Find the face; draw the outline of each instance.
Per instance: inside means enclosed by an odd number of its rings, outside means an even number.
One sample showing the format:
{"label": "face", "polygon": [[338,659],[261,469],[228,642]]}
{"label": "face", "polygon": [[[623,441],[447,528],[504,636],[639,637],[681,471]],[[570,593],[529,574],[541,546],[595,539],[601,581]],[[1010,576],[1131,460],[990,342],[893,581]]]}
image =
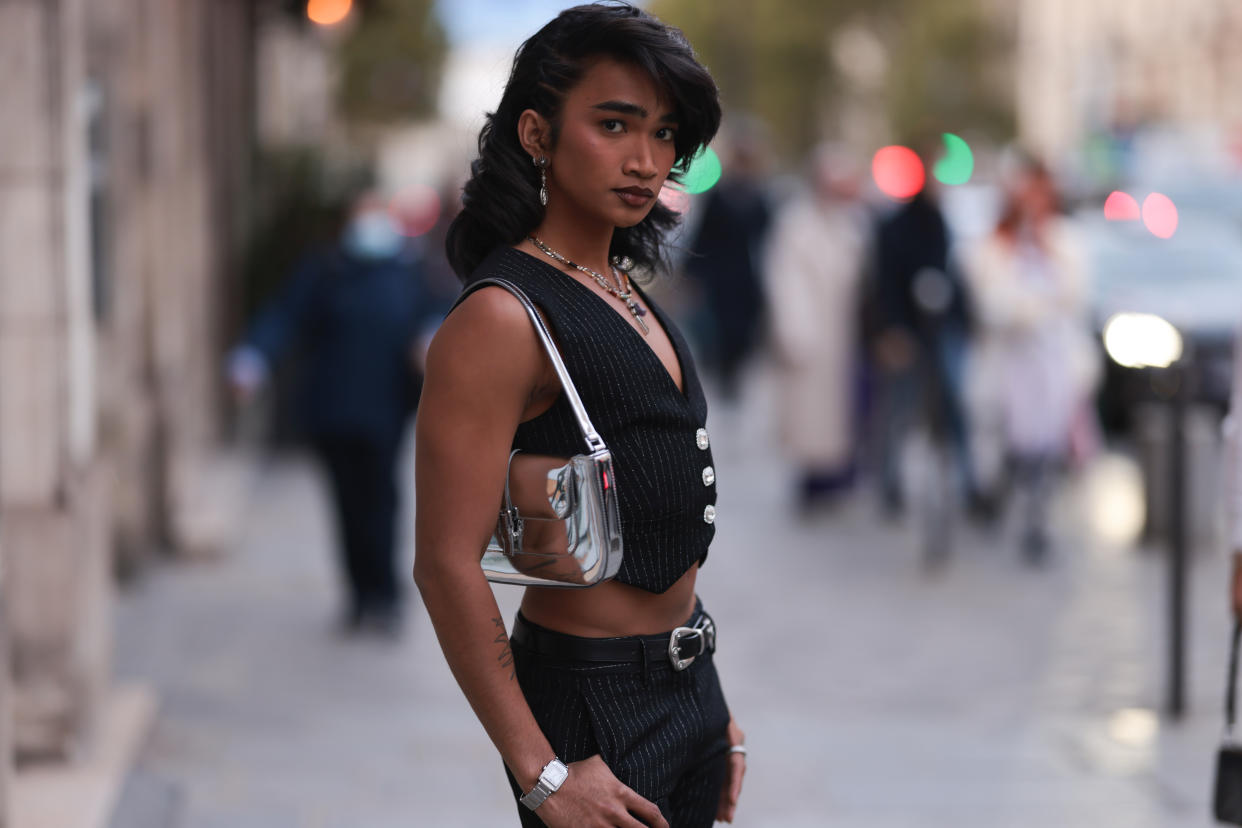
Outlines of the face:
{"label": "face", "polygon": [[[551,160],[548,168],[549,218],[557,211],[578,219],[589,218],[614,227],[636,226],[650,212],[676,158],[674,141],[677,125],[673,107],[657,86],[640,68],[610,59],[600,59],[589,66],[580,82],[568,92],[563,102],[559,134],[550,149],[542,152]],[[545,146],[550,135],[544,132]]]}

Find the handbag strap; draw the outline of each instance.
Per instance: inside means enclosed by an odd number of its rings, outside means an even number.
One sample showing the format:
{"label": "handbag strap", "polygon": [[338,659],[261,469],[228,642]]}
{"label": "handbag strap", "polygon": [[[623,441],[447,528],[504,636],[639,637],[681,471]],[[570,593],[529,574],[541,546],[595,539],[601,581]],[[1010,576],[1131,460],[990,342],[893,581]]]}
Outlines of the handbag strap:
{"label": "handbag strap", "polygon": [[477,289],[488,286],[500,287],[513,295],[523,305],[552,364],[568,400],[590,453],[608,448],[591,422],[585,407],[546,325],[533,303],[520,287],[507,280],[493,277],[479,280],[468,285],[454,304],[454,308]]}
{"label": "handbag strap", "polygon": [[1226,717],[1226,733],[1231,735],[1234,730],[1236,719],[1236,708],[1237,680],[1239,657],[1239,646],[1242,641],[1242,619],[1237,619],[1234,623],[1225,707]]}

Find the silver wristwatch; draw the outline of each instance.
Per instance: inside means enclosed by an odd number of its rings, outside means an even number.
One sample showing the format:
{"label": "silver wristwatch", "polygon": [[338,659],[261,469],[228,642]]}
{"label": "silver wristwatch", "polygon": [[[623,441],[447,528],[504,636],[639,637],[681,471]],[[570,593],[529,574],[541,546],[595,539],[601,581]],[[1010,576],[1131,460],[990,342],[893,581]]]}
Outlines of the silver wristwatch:
{"label": "silver wristwatch", "polygon": [[567,778],[569,774],[567,766],[558,758],[554,758],[544,766],[534,788],[520,799],[521,804],[534,811],[553,793],[557,791]]}

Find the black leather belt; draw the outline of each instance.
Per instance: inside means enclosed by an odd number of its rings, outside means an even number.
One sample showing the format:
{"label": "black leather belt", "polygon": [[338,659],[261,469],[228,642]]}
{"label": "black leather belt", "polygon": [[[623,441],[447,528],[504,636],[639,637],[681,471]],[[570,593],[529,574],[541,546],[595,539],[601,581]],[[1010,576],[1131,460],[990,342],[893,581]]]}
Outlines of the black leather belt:
{"label": "black leather belt", "polygon": [[601,663],[640,663],[645,664],[668,663],[676,670],[684,670],[700,655],[714,652],[716,633],[714,622],[708,614],[700,610],[690,620],[687,626],[678,627],[669,632],[656,635],[607,638],[591,638],[574,636],[546,629],[529,621],[519,612],[515,620],[511,639],[514,644],[540,655],[571,661]]}

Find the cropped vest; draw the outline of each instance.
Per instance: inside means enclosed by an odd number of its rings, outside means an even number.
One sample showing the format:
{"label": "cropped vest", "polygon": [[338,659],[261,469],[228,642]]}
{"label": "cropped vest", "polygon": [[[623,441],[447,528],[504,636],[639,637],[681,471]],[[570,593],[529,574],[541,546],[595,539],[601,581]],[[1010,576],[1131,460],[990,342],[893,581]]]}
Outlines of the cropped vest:
{"label": "cropped vest", "polygon": [[[659,358],[636,330],[598,294],[558,269],[519,250],[502,245],[473,272],[471,280],[500,277],[518,285],[542,311],[590,417],[612,453],[625,556],[615,580],[656,594],[666,591],[695,563],[705,561],[714,532],[716,485],[709,437],[705,427],[707,405],[689,350],[680,333],[660,308],[639,293],[668,335],[681,365],[683,394]],[[566,457],[584,452],[583,437],[563,392],[548,411],[518,426],[512,447],[530,453]]]}

